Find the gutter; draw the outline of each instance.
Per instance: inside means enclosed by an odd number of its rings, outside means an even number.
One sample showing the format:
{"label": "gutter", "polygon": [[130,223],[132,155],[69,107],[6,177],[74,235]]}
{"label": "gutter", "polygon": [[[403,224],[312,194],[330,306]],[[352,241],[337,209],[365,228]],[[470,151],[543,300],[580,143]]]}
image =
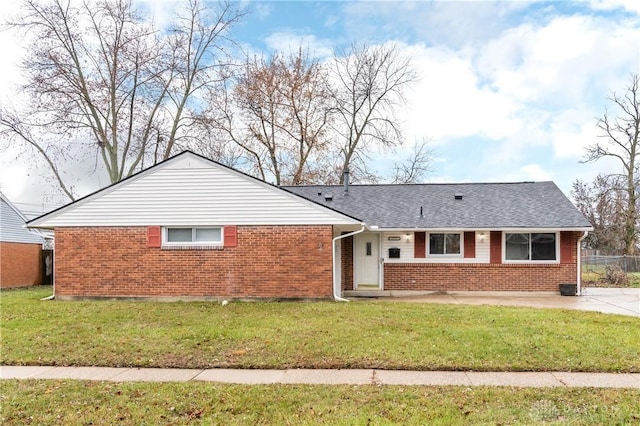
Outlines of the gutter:
{"label": "gutter", "polygon": [[356,231],[335,237],[332,241],[333,270],[333,297],[335,301],[348,302],[350,301],[340,296],[341,291],[338,287],[338,280],[336,272],[336,260],[337,241],[357,234],[361,233],[365,230],[366,226],[363,224],[361,224],[362,228]]}
{"label": "gutter", "polygon": [[577,244],[577,253],[576,251],[577,257],[577,291],[576,295],[581,297],[581,244],[583,240],[587,237],[588,233],[588,231],[584,231],[584,234],[578,239]]}

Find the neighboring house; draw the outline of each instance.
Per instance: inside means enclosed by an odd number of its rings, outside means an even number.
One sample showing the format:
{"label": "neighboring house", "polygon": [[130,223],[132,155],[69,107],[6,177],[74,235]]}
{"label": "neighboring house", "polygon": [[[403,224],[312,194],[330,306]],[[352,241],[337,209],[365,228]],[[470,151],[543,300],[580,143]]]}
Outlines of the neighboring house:
{"label": "neighboring house", "polygon": [[161,298],[167,300],[241,298],[339,298],[347,294],[386,294],[390,291],[535,291],[558,292],[559,283],[578,283],[579,241],[591,227],[587,221],[552,182],[530,183],[319,186],[277,187],[186,151],[118,183],[29,222],[29,227],[55,229],[55,297],[61,299],[88,298]]}
{"label": "neighboring house", "polygon": [[44,239],[40,232],[27,229],[25,225],[26,217],[0,192],[0,288],[38,285],[42,283],[42,247]]}

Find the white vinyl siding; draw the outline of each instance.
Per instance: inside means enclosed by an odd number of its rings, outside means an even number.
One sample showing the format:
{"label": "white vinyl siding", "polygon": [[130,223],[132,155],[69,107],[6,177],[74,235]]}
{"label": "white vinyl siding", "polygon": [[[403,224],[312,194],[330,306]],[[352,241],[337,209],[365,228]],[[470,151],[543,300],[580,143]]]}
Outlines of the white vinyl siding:
{"label": "white vinyl siding", "polygon": [[[472,263],[490,263],[490,231],[478,231],[475,233],[476,239],[476,259],[460,259],[463,261],[469,261]],[[484,233],[484,237],[480,235]]]}
{"label": "white vinyl siding", "polygon": [[2,197],[0,200],[0,241],[5,242],[43,244],[43,239],[41,236],[25,227],[25,219],[19,212]]}
{"label": "white vinyl siding", "polygon": [[[414,234],[411,230],[409,237],[406,236],[407,232],[384,232],[382,239],[384,263],[490,263],[489,231],[476,231],[475,234],[475,244],[476,258],[464,258],[459,255],[455,256],[429,255],[428,250],[429,239],[428,238],[429,234],[428,230],[426,239],[427,249],[427,253],[425,258],[414,258]],[[400,259],[390,259],[388,249],[393,247],[401,249]],[[390,241],[388,237],[400,237],[400,241]],[[461,247],[464,245],[462,240],[465,232],[461,231]],[[484,232],[484,239],[479,235]]]}
{"label": "white vinyl siding", "polygon": [[234,225],[266,225],[357,224],[355,220],[275,187],[191,154],[184,154],[141,174],[51,214],[32,224],[41,227],[74,226],[143,226],[160,223],[164,226],[196,226],[206,223],[213,226]]}
{"label": "white vinyl siding", "polygon": [[[405,261],[414,257],[414,237],[413,232],[410,232],[408,237],[406,232],[386,232],[382,234],[382,245],[383,251],[381,255],[386,261],[393,262]],[[389,248],[400,248],[400,259],[389,259]]]}

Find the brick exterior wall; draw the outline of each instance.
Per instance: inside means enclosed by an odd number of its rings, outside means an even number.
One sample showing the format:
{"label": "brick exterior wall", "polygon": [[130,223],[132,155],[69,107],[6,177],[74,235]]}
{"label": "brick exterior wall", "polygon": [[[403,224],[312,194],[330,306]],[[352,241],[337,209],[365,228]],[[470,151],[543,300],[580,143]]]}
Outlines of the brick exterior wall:
{"label": "brick exterior wall", "polygon": [[23,286],[40,285],[42,281],[41,255],[42,247],[40,244],[24,243],[0,242],[0,288],[18,287]]}
{"label": "brick exterior wall", "polygon": [[56,296],[62,299],[84,297],[170,297],[217,298],[329,298],[332,294],[332,227],[328,225],[312,226],[237,226],[237,246],[211,250],[194,249],[184,250],[153,248],[147,246],[147,227],[56,228],[55,233],[56,242],[55,283]]}

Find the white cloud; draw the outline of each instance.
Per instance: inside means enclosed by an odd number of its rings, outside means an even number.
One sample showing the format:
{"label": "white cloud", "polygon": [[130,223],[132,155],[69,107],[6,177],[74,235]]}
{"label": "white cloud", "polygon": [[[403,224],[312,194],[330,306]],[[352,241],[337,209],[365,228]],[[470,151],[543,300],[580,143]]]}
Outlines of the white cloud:
{"label": "white cloud", "polygon": [[522,125],[513,117],[518,108],[509,97],[499,95],[488,88],[480,87],[478,77],[473,68],[471,60],[465,54],[442,47],[427,47],[419,45],[406,50],[413,57],[412,64],[419,70],[421,81],[407,93],[409,104],[407,110],[403,112],[408,128],[408,133],[418,138],[425,136],[432,137],[436,144],[445,139],[476,135],[497,139],[511,135]]}
{"label": "white cloud", "polygon": [[363,1],[344,2],[343,6],[345,26],[351,38],[377,41],[390,39],[405,40],[414,36],[430,44],[444,44],[457,48],[470,44],[481,43],[501,32],[507,24],[509,16],[522,10],[529,6],[530,2],[477,0],[475,1],[383,1],[379,2]]}
{"label": "white cloud", "polygon": [[547,157],[581,159],[586,146],[595,141],[595,122],[605,109],[605,97],[610,89],[624,86],[638,59],[640,32],[632,22],[614,22],[586,16],[555,17],[544,24],[526,24],[510,29],[476,50],[474,57],[465,50],[454,50],[443,47],[414,46],[415,64],[423,70],[424,80],[412,92],[409,113],[412,134],[433,136],[436,143],[446,143],[461,137],[470,136],[499,141],[499,148],[487,152],[487,165],[526,160],[531,146],[551,146],[554,152]]}
{"label": "white cloud", "polygon": [[627,11],[635,13],[640,15],[640,3],[636,0],[587,0],[591,8],[597,10],[608,10],[623,9]]}
{"label": "white cloud", "polygon": [[333,54],[332,47],[332,41],[319,39],[315,35],[309,34],[299,34],[295,32],[276,32],[269,35],[265,41],[268,47],[271,49],[287,53],[294,53],[301,47],[309,50],[311,56],[323,58],[329,57]]}
{"label": "white cloud", "polygon": [[596,91],[606,91],[611,81],[610,77],[633,71],[640,63],[638,42],[640,34],[634,22],[614,22],[586,16],[555,17],[543,27],[525,24],[507,31],[498,38],[491,40],[478,56],[477,64],[481,77],[488,80],[497,91],[515,97],[519,103],[545,102],[552,106],[560,106],[584,100],[585,96]]}
{"label": "white cloud", "polygon": [[552,173],[544,169],[541,165],[537,164],[528,164],[521,167],[520,170],[524,176],[525,180],[542,181],[547,181],[552,180]]}
{"label": "white cloud", "polygon": [[585,148],[595,142],[598,137],[596,130],[596,114],[587,108],[580,110],[568,109],[553,117],[550,130],[553,138],[552,142],[554,150],[554,154],[556,158],[580,158],[584,156]]}
{"label": "white cloud", "polygon": [[[19,86],[23,81],[20,67],[20,63],[24,52],[22,44],[18,41],[23,38],[16,30],[6,28],[0,31],[0,46],[2,46],[2,59],[0,62],[0,80],[3,82],[0,85],[0,104],[4,104],[15,97],[16,91]],[[7,0],[2,3],[3,15],[6,19],[11,19],[19,12],[21,2],[18,0]]]}
{"label": "white cloud", "polygon": [[[18,199],[26,188],[27,172],[26,167],[19,163],[6,163],[0,170],[0,190],[11,200]],[[3,153],[3,155],[7,155],[7,153]]]}

